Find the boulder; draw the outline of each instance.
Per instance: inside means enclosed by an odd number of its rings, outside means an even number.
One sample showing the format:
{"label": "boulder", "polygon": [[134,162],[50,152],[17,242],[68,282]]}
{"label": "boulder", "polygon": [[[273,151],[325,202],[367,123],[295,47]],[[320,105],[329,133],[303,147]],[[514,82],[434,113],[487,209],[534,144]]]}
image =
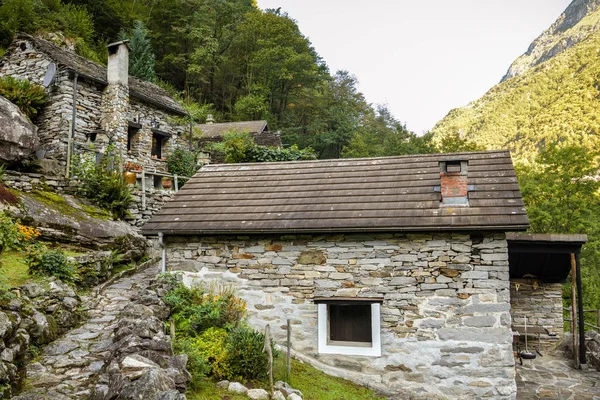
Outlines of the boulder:
{"label": "boulder", "polygon": [[74,243],[89,248],[110,250],[116,247],[116,242],[135,243],[137,250],[128,255],[128,259],[135,259],[140,253],[144,253],[146,241],[128,222],[96,218],[98,214],[93,213],[94,208],[76,197],[47,192],[35,192],[31,193],[19,192],[19,198],[21,205],[18,210],[14,211],[15,216],[22,220],[33,221],[30,225],[34,226],[41,234],[40,240],[53,242]]}
{"label": "boulder", "polygon": [[18,107],[0,95],[0,164],[14,165],[32,156],[39,148],[40,142],[37,133],[37,127],[20,111]]}
{"label": "boulder", "polygon": [[269,395],[267,391],[263,389],[249,389],[246,394],[250,399],[257,400],[268,400],[270,396]]}
{"label": "boulder", "polygon": [[228,386],[228,391],[234,393],[243,394],[247,392],[248,390],[244,385],[238,382],[230,382]]}
{"label": "boulder", "polygon": [[586,333],[587,360],[587,361],[590,366],[600,372],[600,333],[591,330]]}

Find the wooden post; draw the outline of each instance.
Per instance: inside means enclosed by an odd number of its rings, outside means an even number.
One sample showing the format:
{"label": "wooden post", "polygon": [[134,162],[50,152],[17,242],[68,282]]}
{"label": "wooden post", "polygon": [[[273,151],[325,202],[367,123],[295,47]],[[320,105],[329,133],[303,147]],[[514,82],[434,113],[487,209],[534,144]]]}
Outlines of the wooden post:
{"label": "wooden post", "polygon": [[170,319],[170,332],[171,346],[171,350],[174,351],[175,333],[175,327],[174,320],[172,319]]}
{"label": "wooden post", "polygon": [[287,373],[287,382],[290,383],[291,371],[291,326],[290,319],[287,319],[287,357],[286,361]]}
{"label": "wooden post", "polygon": [[577,317],[576,306],[576,289],[575,285],[576,279],[576,262],[574,253],[570,253],[571,263],[571,299],[572,303],[571,308],[571,328],[572,338],[574,365],[577,370],[579,367],[577,337],[578,331],[577,333],[576,315]]}
{"label": "wooden post", "polygon": [[146,183],[145,170],[142,169],[141,174],[141,180],[142,200],[142,210],[145,210],[146,208]]}
{"label": "wooden post", "polygon": [[270,388],[270,395],[272,399],[274,395],[273,374],[273,358],[270,337],[270,327],[268,323],[265,328],[265,341],[263,351],[264,353],[266,350],[268,357],[268,369]]}

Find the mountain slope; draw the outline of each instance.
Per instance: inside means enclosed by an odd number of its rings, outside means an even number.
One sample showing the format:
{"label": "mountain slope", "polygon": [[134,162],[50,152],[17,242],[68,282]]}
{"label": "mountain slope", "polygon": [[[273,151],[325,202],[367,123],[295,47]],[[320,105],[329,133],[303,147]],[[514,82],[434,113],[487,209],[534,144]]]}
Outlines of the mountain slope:
{"label": "mountain slope", "polygon": [[[489,149],[511,149],[516,160],[530,161],[546,143],[563,142],[583,145],[591,149],[600,146],[600,36],[600,31],[589,27],[600,26],[600,1],[589,1],[574,0],[557,22],[530,46],[530,51],[515,61],[507,75],[514,75],[490,89],[483,97],[462,108],[454,109],[433,128],[434,140],[439,141],[447,135],[459,133],[465,139],[475,141]],[[553,43],[561,43],[571,40],[571,44],[558,51],[556,45],[549,44],[549,38],[553,38]],[[582,16],[581,10],[587,10]]]}
{"label": "mountain slope", "polygon": [[531,43],[526,53],[516,59],[510,67],[506,74],[502,79],[502,82],[512,77],[520,75],[531,68],[544,62],[567,49],[572,47],[586,38],[592,33],[600,29],[600,13],[595,13],[600,7],[600,0],[573,0],[557,20],[545,31]]}

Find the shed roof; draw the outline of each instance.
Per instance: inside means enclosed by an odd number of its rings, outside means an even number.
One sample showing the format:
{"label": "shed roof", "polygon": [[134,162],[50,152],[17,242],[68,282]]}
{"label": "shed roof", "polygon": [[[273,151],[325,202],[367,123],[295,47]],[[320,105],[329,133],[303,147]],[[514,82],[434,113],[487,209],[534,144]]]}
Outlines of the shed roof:
{"label": "shed roof", "polygon": [[201,124],[195,126],[202,131],[206,137],[219,137],[228,132],[232,131],[237,132],[256,133],[260,133],[268,129],[267,125],[267,121],[263,120],[253,121],[229,122],[223,123]]}
{"label": "shed roof", "polygon": [[[93,80],[102,84],[107,85],[107,70],[104,66],[80,56],[53,43],[43,39],[24,34],[19,34],[18,38],[27,40],[33,43],[35,48],[49,56],[54,62],[87,78]],[[185,109],[170,96],[167,91],[154,84],[129,76],[129,87],[131,96],[159,107],[184,116],[186,113]]]}
{"label": "shed roof", "polygon": [[510,279],[534,278],[547,283],[565,282],[571,270],[570,255],[580,252],[581,248],[588,240],[587,234],[540,234],[508,233],[507,237],[509,256]]}
{"label": "shed roof", "polygon": [[[318,232],[414,231],[525,230],[529,224],[509,152],[505,151],[441,154],[376,158],[242,164],[221,164],[204,166],[143,228],[144,234],[218,234]],[[468,183],[474,189],[468,193],[470,207],[440,207],[440,194],[434,187],[440,185],[439,161],[468,160]]]}

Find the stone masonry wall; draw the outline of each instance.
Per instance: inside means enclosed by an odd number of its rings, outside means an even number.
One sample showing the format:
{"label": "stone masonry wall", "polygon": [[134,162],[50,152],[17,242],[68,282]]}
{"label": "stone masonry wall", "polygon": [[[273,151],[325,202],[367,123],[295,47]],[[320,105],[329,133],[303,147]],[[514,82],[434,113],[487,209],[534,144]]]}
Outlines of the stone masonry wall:
{"label": "stone masonry wall", "polygon": [[132,99],[130,106],[129,121],[135,121],[142,125],[133,142],[132,150],[127,154],[126,161],[132,161],[144,165],[153,172],[167,172],[166,160],[151,159],[152,139],[151,123],[157,120],[159,130],[170,133],[172,136],[165,141],[162,152],[163,158],[167,158],[176,148],[182,147],[187,149],[187,142],[180,136],[186,132],[186,128],[180,124],[175,120],[176,116],[147,104],[136,99]]}
{"label": "stone masonry wall", "polygon": [[[247,301],[250,324],[261,331],[269,323],[276,343],[283,344],[287,333],[286,320],[291,319],[293,349],[307,361],[328,372],[389,392],[425,398],[515,398],[516,390],[511,331],[508,255],[505,234],[437,234],[309,235],[220,237],[167,237],[167,264],[169,269],[183,272],[186,284],[207,284],[213,281],[238,287],[239,295]],[[361,297],[381,298],[381,357],[318,354],[318,332],[317,305],[312,301],[313,297]]]}
{"label": "stone masonry wall", "polygon": [[[181,125],[174,119],[175,115],[159,108],[129,96],[127,87],[116,85],[110,87],[80,76],[78,79],[74,154],[103,152],[111,137],[121,151],[124,159],[143,165],[153,172],[167,172],[166,161],[151,159],[151,150],[152,141],[151,122],[158,121],[159,129],[172,135],[165,143],[163,154],[166,158],[175,148],[186,146],[186,142],[180,135],[186,132],[186,127]],[[46,158],[55,160],[63,169],[66,165],[67,143],[72,117],[73,91],[74,84],[72,72],[59,67],[53,84],[45,90],[50,98],[36,122],[41,142],[41,149],[46,151]],[[0,76],[13,76],[20,79],[28,79],[34,83],[41,85],[49,64],[54,61],[45,54],[35,49],[30,41],[23,39],[15,42],[0,60]],[[142,124],[133,151],[125,153],[127,139],[127,120]],[[94,146],[90,146],[90,137],[99,130],[108,130],[107,134],[97,134]],[[54,173],[62,168],[52,165]]]}
{"label": "stone masonry wall", "polygon": [[[564,335],[562,294],[562,286],[560,283],[548,284],[538,284],[534,285],[535,281],[531,280],[526,282],[511,282],[511,312],[513,325],[524,326],[526,317],[528,327],[544,327],[558,336],[552,337],[545,335],[540,336],[541,344],[544,349],[552,349]],[[537,339],[528,341],[530,345],[537,346]]]}

